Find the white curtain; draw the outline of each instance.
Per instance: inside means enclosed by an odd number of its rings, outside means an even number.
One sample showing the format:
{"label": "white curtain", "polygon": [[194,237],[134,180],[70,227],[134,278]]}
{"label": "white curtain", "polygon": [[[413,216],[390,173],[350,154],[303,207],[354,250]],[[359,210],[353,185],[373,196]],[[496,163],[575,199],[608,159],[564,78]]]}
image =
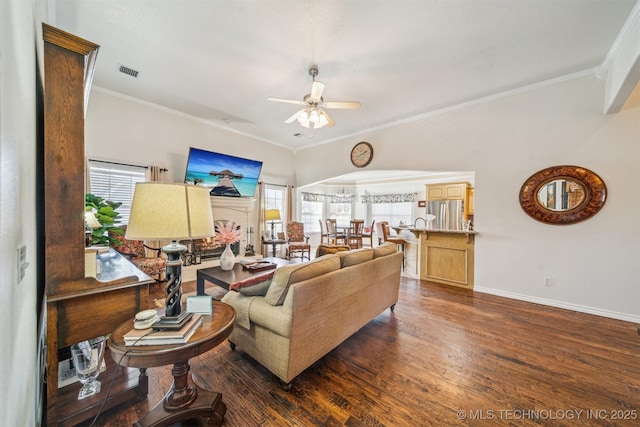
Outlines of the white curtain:
{"label": "white curtain", "polygon": [[[258,230],[256,237],[258,237],[260,242],[262,242],[262,237],[264,234],[265,217],[264,200],[264,196],[265,186],[264,182],[259,182],[258,189],[258,198],[257,202],[258,208]],[[262,253],[262,243],[259,251]]]}
{"label": "white curtain", "polygon": [[293,186],[286,186],[285,197],[285,207],[286,215],[285,213],[287,223],[294,221],[293,210]]}
{"label": "white curtain", "polygon": [[147,181],[150,182],[165,181],[166,173],[168,170],[164,168],[162,168],[158,166],[148,166],[147,169]]}

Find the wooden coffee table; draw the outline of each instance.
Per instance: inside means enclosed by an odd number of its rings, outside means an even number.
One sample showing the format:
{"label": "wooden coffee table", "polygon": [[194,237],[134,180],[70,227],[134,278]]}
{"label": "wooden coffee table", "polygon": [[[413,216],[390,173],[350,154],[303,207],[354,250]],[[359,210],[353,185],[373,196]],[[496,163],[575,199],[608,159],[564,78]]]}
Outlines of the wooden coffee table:
{"label": "wooden coffee table", "polygon": [[231,333],[236,311],[230,306],[221,302],[214,301],[212,315],[203,315],[203,323],[186,344],[148,346],[125,346],[123,335],[133,328],[133,318],[122,324],[109,336],[108,344],[113,360],[124,366],[141,368],[141,375],[146,375],[146,368],[174,364],[172,371],[174,383],[162,401],[146,415],[137,421],[133,426],[170,426],[180,421],[195,419],[202,419],[201,425],[221,426],[227,408],[222,399],[221,393],[208,391],[189,383],[190,359],[208,351],[223,342]]}
{"label": "wooden coffee table", "polygon": [[[219,266],[217,267],[205,268],[197,270],[197,296],[205,295],[205,280],[215,284],[227,290],[229,289],[229,284],[259,275],[267,274],[274,270],[265,270],[256,272],[244,270],[240,263],[236,263],[231,271],[222,270]],[[293,263],[292,261],[275,257],[261,259],[266,260],[276,264],[276,268]]]}

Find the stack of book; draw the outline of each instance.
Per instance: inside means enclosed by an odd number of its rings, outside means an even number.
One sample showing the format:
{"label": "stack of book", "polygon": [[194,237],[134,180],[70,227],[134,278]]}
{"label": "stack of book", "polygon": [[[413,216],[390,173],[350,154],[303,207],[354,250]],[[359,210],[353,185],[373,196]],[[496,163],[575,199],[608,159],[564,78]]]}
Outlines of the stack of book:
{"label": "stack of book", "polygon": [[124,341],[126,346],[156,345],[184,344],[188,342],[191,337],[202,323],[202,315],[198,314],[194,314],[180,329],[156,329],[152,328],[144,329],[133,329],[123,335]]}

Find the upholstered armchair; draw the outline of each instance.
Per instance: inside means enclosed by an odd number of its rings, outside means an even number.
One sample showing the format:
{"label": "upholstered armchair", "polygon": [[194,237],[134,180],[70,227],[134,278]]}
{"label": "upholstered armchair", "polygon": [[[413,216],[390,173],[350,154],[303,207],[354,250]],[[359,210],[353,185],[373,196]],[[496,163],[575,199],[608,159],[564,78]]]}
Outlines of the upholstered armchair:
{"label": "upholstered armchair", "polygon": [[309,237],[304,235],[304,224],[300,222],[291,222],[286,225],[287,240],[286,255],[287,259],[291,259],[293,257],[300,257],[303,261],[305,257],[310,261],[310,252],[311,246],[309,243]]}
{"label": "upholstered armchair", "polygon": [[[126,225],[121,227],[124,232],[122,236],[109,231],[113,244],[117,241],[121,245],[112,244],[113,248],[132,262],[138,268],[146,274],[159,280],[163,280],[165,273],[167,259],[161,257],[161,248],[153,248],[146,245],[140,240],[131,240],[125,239],[124,234],[126,231]],[[149,253],[156,256],[147,257],[147,249]]]}

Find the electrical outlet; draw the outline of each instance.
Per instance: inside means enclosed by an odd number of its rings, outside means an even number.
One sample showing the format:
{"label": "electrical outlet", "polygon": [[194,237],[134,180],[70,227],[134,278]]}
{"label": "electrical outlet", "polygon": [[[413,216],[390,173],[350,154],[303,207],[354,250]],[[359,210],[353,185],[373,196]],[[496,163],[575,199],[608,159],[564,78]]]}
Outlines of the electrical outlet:
{"label": "electrical outlet", "polygon": [[549,287],[554,286],[554,280],[552,278],[546,277],[543,280],[543,285]]}

